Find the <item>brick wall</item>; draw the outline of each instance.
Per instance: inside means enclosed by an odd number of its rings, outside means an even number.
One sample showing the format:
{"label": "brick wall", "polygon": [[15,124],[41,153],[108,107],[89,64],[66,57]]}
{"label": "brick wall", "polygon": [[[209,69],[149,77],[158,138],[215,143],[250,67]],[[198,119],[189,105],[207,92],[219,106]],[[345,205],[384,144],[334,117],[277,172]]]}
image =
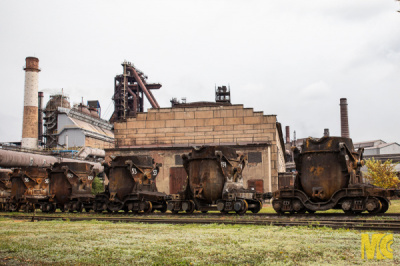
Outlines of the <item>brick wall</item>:
{"label": "brick wall", "polygon": [[[251,108],[245,108],[241,105],[233,105],[231,106],[174,108],[149,109],[148,113],[139,113],[136,118],[129,118],[125,121],[115,122],[114,129],[116,148],[105,152],[109,155],[128,154],[146,154],[153,156],[156,162],[163,163],[163,167],[157,179],[157,185],[160,191],[169,193],[170,167],[176,167],[174,156],[189,152],[191,146],[210,145],[238,145],[238,152],[262,152],[262,163],[249,163],[243,174],[247,188],[247,180],[254,179],[264,179],[264,191],[274,191],[277,187],[277,178],[280,165],[277,160],[284,155],[282,148],[278,149],[278,135],[275,115],[265,115],[261,112],[256,112]],[[181,147],[182,149],[171,151],[160,150],[156,147]],[[247,144],[263,144],[259,147],[246,147]],[[143,152],[140,148],[146,148]]]}
{"label": "brick wall", "polygon": [[85,139],[85,146],[88,147],[96,148],[101,149],[107,149],[114,148],[114,143],[109,142],[105,141],[90,137],[86,136]]}
{"label": "brick wall", "polygon": [[114,131],[117,147],[130,147],[152,145],[178,145],[185,146],[211,144],[231,145],[264,142],[276,143],[276,115],[263,115],[263,112],[254,112],[252,108],[243,108],[243,105],[233,105],[231,106],[209,107],[181,108],[171,108],[151,109],[146,113],[139,113],[136,118],[128,118],[126,122],[116,122],[114,125]]}

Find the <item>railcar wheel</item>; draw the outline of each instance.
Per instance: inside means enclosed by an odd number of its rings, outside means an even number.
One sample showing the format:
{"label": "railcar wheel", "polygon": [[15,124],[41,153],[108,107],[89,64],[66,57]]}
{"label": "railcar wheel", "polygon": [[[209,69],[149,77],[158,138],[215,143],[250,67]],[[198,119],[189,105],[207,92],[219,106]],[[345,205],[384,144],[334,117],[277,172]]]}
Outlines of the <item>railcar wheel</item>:
{"label": "railcar wheel", "polygon": [[29,214],[29,212],[34,212],[35,210],[35,205],[33,204],[27,204],[26,209],[26,210]]}
{"label": "railcar wheel", "polygon": [[40,204],[40,207],[39,208],[42,212],[47,213],[48,212],[47,207],[47,205],[45,204]]}
{"label": "railcar wheel", "polygon": [[251,212],[254,213],[258,213],[262,208],[262,202],[260,201],[258,201],[254,204],[256,204],[256,207],[251,209]]}
{"label": "railcar wheel", "polygon": [[162,205],[161,209],[158,210],[162,213],[165,213],[167,211],[167,207],[168,207],[166,202],[163,202]]}
{"label": "railcar wheel", "polygon": [[91,210],[91,208],[87,208],[89,207],[85,208],[85,212],[89,213]]}
{"label": "railcar wheel", "polygon": [[366,205],[365,205],[368,212],[372,214],[374,214],[379,213],[382,209],[382,204],[380,200],[376,198],[371,198],[367,200]]}
{"label": "railcar wheel", "polygon": [[379,213],[384,213],[388,210],[389,206],[389,203],[384,199],[379,199],[380,203],[381,201],[382,207],[382,208]]}
{"label": "railcar wheel", "polygon": [[20,205],[17,203],[10,203],[9,208],[10,211],[13,212],[18,212],[20,209]]}
{"label": "railcar wheel", "polygon": [[178,214],[180,212],[176,210],[172,210],[172,212],[171,210],[172,214]]}
{"label": "railcar wheel", "polygon": [[[246,200],[242,200],[235,202],[234,206],[236,213],[240,215],[244,215],[247,212],[248,208],[248,204]],[[239,206],[240,204],[240,208]]]}
{"label": "railcar wheel", "polygon": [[302,202],[300,200],[296,199],[292,201],[292,212],[290,213],[296,213],[294,212],[300,213],[304,210],[305,213],[306,209]]}
{"label": "railcar wheel", "polygon": [[170,201],[167,203],[167,210],[171,211],[171,212],[175,209],[175,205],[174,202]]}
{"label": "railcar wheel", "polygon": [[49,204],[49,213],[55,213],[56,209],[56,205],[54,204]]}
{"label": "railcar wheel", "polygon": [[77,202],[73,204],[74,207],[74,211],[75,210],[80,213],[82,212],[83,208],[82,204],[81,202]]}
{"label": "railcar wheel", "polygon": [[143,208],[143,213],[148,214],[146,213],[150,213],[153,209],[152,204],[150,201],[146,201],[145,203],[146,205],[144,209]]}
{"label": "railcar wheel", "polygon": [[69,213],[73,213],[75,209],[74,203],[72,202],[69,203],[67,208]]}
{"label": "railcar wheel", "polygon": [[282,210],[282,201],[280,200],[273,200],[272,203],[273,209],[279,214],[283,214],[284,212]]}
{"label": "railcar wheel", "polygon": [[195,208],[195,203],[191,200],[189,200],[188,203],[189,205],[187,210],[186,208],[186,213],[188,214],[192,214],[194,212]]}
{"label": "railcar wheel", "polygon": [[217,210],[222,211],[220,212],[224,211],[225,207],[225,202],[223,201],[218,201],[217,204]]}

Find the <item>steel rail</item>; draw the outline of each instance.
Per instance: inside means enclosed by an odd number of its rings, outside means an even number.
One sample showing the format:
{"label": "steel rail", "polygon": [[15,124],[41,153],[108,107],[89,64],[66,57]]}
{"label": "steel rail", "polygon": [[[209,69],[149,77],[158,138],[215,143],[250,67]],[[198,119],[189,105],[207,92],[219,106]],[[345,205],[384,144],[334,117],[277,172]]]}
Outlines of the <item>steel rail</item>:
{"label": "steel rail", "polygon": [[387,231],[400,233],[400,221],[354,220],[296,220],[298,221],[286,220],[267,219],[251,220],[214,219],[202,218],[173,218],[169,219],[157,218],[109,217],[78,217],[29,215],[2,215],[0,216],[18,220],[39,221],[50,221],[54,220],[71,221],[88,221],[92,220],[113,222],[138,223],[142,223],[157,224],[161,223],[170,224],[218,224],[241,225],[258,225],[263,226],[267,225],[274,226],[283,226],[287,227],[294,226],[321,227],[329,227],[335,229],[349,229],[365,231]]}

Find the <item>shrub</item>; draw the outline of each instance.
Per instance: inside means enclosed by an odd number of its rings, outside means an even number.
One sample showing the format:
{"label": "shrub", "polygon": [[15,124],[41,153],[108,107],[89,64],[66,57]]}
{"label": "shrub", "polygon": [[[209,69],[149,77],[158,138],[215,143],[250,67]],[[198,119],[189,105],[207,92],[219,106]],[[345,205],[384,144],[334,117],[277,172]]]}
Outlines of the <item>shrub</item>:
{"label": "shrub", "polygon": [[380,160],[376,160],[373,158],[366,161],[366,165],[368,168],[368,172],[366,176],[370,181],[373,185],[384,188],[396,188],[400,181],[396,174],[395,167],[396,164],[392,164],[392,160],[388,160],[382,163]]}
{"label": "shrub", "polygon": [[92,185],[92,194],[96,195],[96,194],[104,192],[104,185],[103,183],[97,175],[93,180]]}

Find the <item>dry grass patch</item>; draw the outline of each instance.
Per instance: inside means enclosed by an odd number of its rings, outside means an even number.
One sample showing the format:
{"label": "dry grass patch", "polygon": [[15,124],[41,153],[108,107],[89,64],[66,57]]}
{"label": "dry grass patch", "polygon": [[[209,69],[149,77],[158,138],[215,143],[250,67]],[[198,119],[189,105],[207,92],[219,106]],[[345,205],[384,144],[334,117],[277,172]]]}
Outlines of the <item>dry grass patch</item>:
{"label": "dry grass patch", "polygon": [[[360,244],[361,237],[359,232],[324,228],[316,229],[304,227],[245,226],[233,225],[170,225],[164,224],[114,223],[93,221],[87,222],[64,222],[60,221],[44,222],[27,222],[17,223],[3,218],[0,222],[0,262],[10,259],[14,263],[51,264],[139,264],[143,265],[154,264],[184,265],[195,264],[285,264],[289,265],[306,264],[360,264],[366,262],[361,260]],[[400,247],[396,240],[399,235],[395,235],[395,240],[392,246],[395,259],[387,262],[399,264]],[[378,263],[376,260],[368,263]]]}

